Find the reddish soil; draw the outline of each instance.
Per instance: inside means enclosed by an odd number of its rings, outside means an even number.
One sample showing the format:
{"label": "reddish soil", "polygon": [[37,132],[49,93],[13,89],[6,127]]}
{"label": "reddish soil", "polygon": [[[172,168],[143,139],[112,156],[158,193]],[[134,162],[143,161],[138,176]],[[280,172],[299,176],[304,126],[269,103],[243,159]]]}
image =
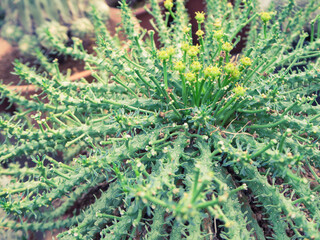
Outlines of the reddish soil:
{"label": "reddish soil", "polygon": [[13,66],[12,62],[16,59],[22,58],[21,57],[17,48],[12,46],[6,41],[4,39],[0,38],[0,79],[2,79],[5,84],[11,84],[9,83],[15,84],[19,83],[19,78],[11,73],[13,70]]}

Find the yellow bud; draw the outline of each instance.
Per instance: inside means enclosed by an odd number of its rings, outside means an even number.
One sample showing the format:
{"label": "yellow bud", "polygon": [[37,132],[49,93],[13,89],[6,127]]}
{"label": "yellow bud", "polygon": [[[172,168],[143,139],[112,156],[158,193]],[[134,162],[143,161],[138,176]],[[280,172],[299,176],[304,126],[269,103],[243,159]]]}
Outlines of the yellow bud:
{"label": "yellow bud", "polygon": [[192,82],[196,80],[196,76],[193,72],[189,72],[184,75],[186,80],[189,82]]}
{"label": "yellow bud", "polygon": [[196,15],[195,18],[196,19],[198,23],[203,23],[205,19],[205,14],[202,10],[202,12],[195,12]]}
{"label": "yellow bud", "polygon": [[251,66],[252,62],[252,60],[248,57],[244,57],[240,59],[241,64],[246,67],[249,66]]}
{"label": "yellow bud", "polygon": [[199,29],[196,33],[196,34],[198,37],[202,37],[204,35],[204,31],[200,30]]}
{"label": "yellow bud", "polygon": [[234,91],[236,97],[244,96],[246,91],[246,89],[242,86],[240,84],[236,84],[236,86],[233,90],[233,93]]}
{"label": "yellow bud", "polygon": [[197,45],[195,46],[190,46],[187,52],[187,54],[191,57],[196,57],[200,51],[199,48],[199,46]]}
{"label": "yellow bud", "polygon": [[173,6],[173,1],[171,0],[166,0],[164,3],[164,7],[169,10],[171,10]]}
{"label": "yellow bud", "polygon": [[222,50],[228,52],[230,52],[233,48],[232,44],[228,42],[224,43],[222,46]]}
{"label": "yellow bud", "polygon": [[271,20],[272,16],[273,13],[271,12],[262,12],[261,14],[260,12],[260,17],[263,22],[266,23]]}

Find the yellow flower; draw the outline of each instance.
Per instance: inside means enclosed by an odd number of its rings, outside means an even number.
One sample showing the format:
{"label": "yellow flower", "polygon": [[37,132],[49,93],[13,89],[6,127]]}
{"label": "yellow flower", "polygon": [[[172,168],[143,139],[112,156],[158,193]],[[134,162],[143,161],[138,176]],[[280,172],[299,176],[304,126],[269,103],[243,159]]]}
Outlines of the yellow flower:
{"label": "yellow flower", "polygon": [[204,35],[204,31],[200,30],[199,29],[196,33],[196,34],[198,37],[202,37]]}
{"label": "yellow flower", "polygon": [[181,61],[179,61],[175,63],[174,69],[180,72],[184,71],[185,67],[186,68],[185,64]]}
{"label": "yellow flower", "polygon": [[195,46],[190,46],[187,52],[187,54],[191,57],[196,57],[200,51],[199,48],[199,46],[197,45]]}
{"label": "yellow flower", "polygon": [[245,95],[246,91],[246,89],[242,86],[240,84],[236,84],[236,86],[233,90],[233,93],[234,91],[236,97],[240,97]]}
{"label": "yellow flower", "polygon": [[230,52],[233,48],[232,44],[228,42],[225,42],[222,46],[222,50],[228,52]]}
{"label": "yellow flower", "polygon": [[202,10],[202,12],[195,12],[196,15],[195,18],[196,19],[198,23],[203,23],[205,19],[205,14]]}
{"label": "yellow flower", "polygon": [[169,59],[170,56],[169,55],[167,50],[159,50],[158,53],[158,58],[161,60],[165,60]]}
{"label": "yellow flower", "polygon": [[189,72],[184,74],[185,78],[188,82],[192,82],[196,80],[196,76],[193,72]]}
{"label": "yellow flower", "polygon": [[233,70],[234,72],[235,66],[233,63],[230,62],[226,64],[224,68],[224,69],[226,72],[226,73],[230,74]]}
{"label": "yellow flower", "polygon": [[224,35],[224,34],[223,30],[218,30],[214,31],[213,39],[214,38],[217,40],[221,40]]}
{"label": "yellow flower", "polygon": [[171,10],[173,6],[173,1],[171,0],[166,0],[164,3],[164,7],[169,10]]}
{"label": "yellow flower", "polygon": [[204,69],[204,74],[205,78],[211,77],[209,78],[214,78],[221,75],[221,73],[220,68],[219,68],[215,66],[210,66]]}
{"label": "yellow flower", "polygon": [[240,72],[237,66],[236,66],[232,63],[230,62],[226,64],[224,68],[224,69],[227,74],[231,74],[229,75],[234,78],[238,78],[240,76]]}
{"label": "yellow flower", "polygon": [[194,61],[191,66],[191,70],[194,72],[199,72],[201,70],[202,66],[200,62],[196,61]]}
{"label": "yellow flower", "polygon": [[184,26],[182,30],[185,34],[189,32],[190,32],[190,28],[186,26],[185,27]]}
{"label": "yellow flower", "polygon": [[260,17],[263,22],[266,23],[271,20],[272,16],[273,13],[271,12],[262,12],[261,14],[260,12]]}
{"label": "yellow flower", "polygon": [[181,49],[185,52],[187,52],[190,47],[190,45],[188,43],[184,42],[181,44]]}
{"label": "yellow flower", "polygon": [[248,57],[244,57],[240,59],[240,63],[241,62],[243,66],[248,67],[246,66],[251,66],[252,62],[252,60]]}
{"label": "yellow flower", "polygon": [[170,57],[174,55],[175,51],[175,48],[171,46],[166,49],[163,49],[158,51],[158,58],[162,60],[166,60],[170,58]]}
{"label": "yellow flower", "polygon": [[234,70],[231,74],[231,78],[232,77],[236,79],[239,78],[240,74],[240,72],[238,68],[236,66]]}
{"label": "yellow flower", "polygon": [[171,46],[167,48],[167,51],[169,56],[173,56],[175,53],[175,48]]}

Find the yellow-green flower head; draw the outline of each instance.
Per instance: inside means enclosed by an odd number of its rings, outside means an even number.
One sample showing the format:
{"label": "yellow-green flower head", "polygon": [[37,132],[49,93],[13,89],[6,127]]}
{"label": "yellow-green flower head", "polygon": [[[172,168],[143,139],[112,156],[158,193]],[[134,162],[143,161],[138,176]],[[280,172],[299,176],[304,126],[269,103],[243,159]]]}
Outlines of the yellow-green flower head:
{"label": "yellow-green flower head", "polygon": [[175,53],[175,48],[171,46],[166,49],[168,50],[166,50],[169,56],[173,56]]}
{"label": "yellow-green flower head", "polygon": [[176,70],[180,72],[184,71],[186,67],[184,63],[181,61],[179,61],[175,63],[174,68]]}
{"label": "yellow-green flower head", "polygon": [[263,22],[266,23],[271,20],[272,16],[273,13],[271,12],[262,12],[261,14],[260,12],[260,17]]}
{"label": "yellow-green flower head", "polygon": [[246,67],[249,66],[253,65],[252,64],[252,60],[248,57],[244,57],[240,59],[241,64]]}
{"label": "yellow-green flower head", "polygon": [[239,67],[235,67],[234,71],[231,73],[231,77],[236,79],[239,78],[240,74],[240,72],[238,68]]}
{"label": "yellow-green flower head", "polygon": [[196,61],[194,61],[191,66],[191,70],[194,72],[199,72],[201,70],[202,66],[200,62]]}
{"label": "yellow-green flower head", "polygon": [[229,62],[230,63],[227,63],[224,67],[225,72],[229,74],[233,71],[235,70],[235,65],[233,63]]}
{"label": "yellow-green flower head", "polygon": [[240,76],[240,72],[237,66],[236,66],[232,63],[230,62],[226,64],[224,68],[224,69],[227,74],[231,74],[229,75],[234,78],[238,78]]}
{"label": "yellow-green flower head", "polygon": [[183,42],[181,45],[181,49],[185,52],[187,52],[190,47],[190,46],[187,42]]}
{"label": "yellow-green flower head", "polygon": [[234,91],[236,97],[240,97],[245,95],[246,91],[246,89],[242,86],[240,84],[236,84],[236,86],[233,90],[233,93]]}
{"label": "yellow-green flower head", "polygon": [[196,76],[195,73],[191,72],[186,73],[184,74],[185,78],[188,82],[194,82],[196,80]]}
{"label": "yellow-green flower head", "polygon": [[221,73],[220,68],[219,68],[215,66],[210,66],[204,69],[204,74],[205,78],[211,77],[209,78],[214,78],[221,75]]}
{"label": "yellow-green flower head", "polygon": [[158,58],[161,60],[165,60],[169,59],[170,56],[169,55],[167,50],[159,50],[158,53]]}
{"label": "yellow-green flower head", "polygon": [[197,45],[195,46],[190,46],[188,50],[187,49],[187,54],[191,57],[196,57],[200,51],[199,48],[199,46]]}
{"label": "yellow-green flower head", "polygon": [[171,10],[173,6],[173,1],[171,0],[166,0],[164,3],[164,7],[169,10]]}
{"label": "yellow-green flower head", "polygon": [[196,16],[195,14],[195,19],[196,19],[198,23],[203,23],[205,19],[205,14],[202,10],[202,12],[195,12]]}
{"label": "yellow-green flower head", "polygon": [[217,40],[221,40],[223,38],[224,34],[223,30],[221,29],[222,30],[218,30],[214,31],[213,39],[214,38]]}
{"label": "yellow-green flower head", "polygon": [[184,27],[183,27],[182,31],[186,34],[190,32],[190,28],[186,26]]}
{"label": "yellow-green flower head", "polygon": [[198,37],[202,37],[204,34],[204,30],[203,32],[200,28],[196,33],[196,34]]}
{"label": "yellow-green flower head", "polygon": [[225,42],[222,46],[222,50],[228,52],[230,52],[233,48],[232,44],[228,42]]}

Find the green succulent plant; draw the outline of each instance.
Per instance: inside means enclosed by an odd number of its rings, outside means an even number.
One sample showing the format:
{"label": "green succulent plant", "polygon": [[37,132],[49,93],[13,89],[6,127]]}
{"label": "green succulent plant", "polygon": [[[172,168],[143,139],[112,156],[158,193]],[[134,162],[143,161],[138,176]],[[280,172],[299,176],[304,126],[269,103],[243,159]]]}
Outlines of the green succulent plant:
{"label": "green succulent plant", "polygon": [[[29,1],[19,0],[15,1],[9,0],[2,0],[0,3],[0,9],[3,9],[4,15],[4,22],[1,31],[1,36],[13,43],[18,43],[22,37],[29,35],[33,36],[36,35],[40,42],[35,41],[32,45],[38,45],[50,49],[50,47],[43,39],[45,34],[46,29],[53,30],[52,34],[64,41],[68,38],[67,33],[69,29],[73,37],[79,37],[83,39],[93,35],[93,27],[88,18],[92,6],[94,6],[100,14],[104,20],[108,19],[109,13],[109,6],[102,0],[37,0]],[[34,37],[29,37],[28,40],[34,39]],[[24,48],[21,52],[25,53]],[[24,38],[24,43],[27,41]]]}
{"label": "green succulent plant", "polygon": [[[57,62],[50,63],[38,50],[37,55],[47,72],[42,74],[19,62],[14,63],[17,75],[42,89],[42,93],[29,100],[0,85],[0,93],[19,107],[13,117],[0,117],[0,129],[5,139],[0,147],[1,175],[11,175],[12,182],[0,190],[0,205],[9,215],[0,222],[0,226],[14,230],[45,232],[59,229],[58,239],[236,239],[320,239],[319,156],[319,106],[314,93],[320,89],[320,62],[319,58],[320,32],[314,28],[309,38],[302,30],[305,25],[304,17],[310,15],[318,3],[312,2],[305,9],[298,9],[291,0],[279,13],[259,13],[255,0],[235,1],[234,5],[220,0],[207,0],[207,12],[196,12],[198,44],[194,44],[183,0],[166,1],[167,10],[164,17],[156,0],[150,1],[161,48],[156,48],[154,31],[146,31],[135,26],[130,9],[124,0],[121,6],[123,30],[127,37],[126,50],[118,38],[109,34],[99,16],[93,8],[93,23],[97,39],[96,54],[88,54],[76,38],[72,47],[68,47],[47,31],[47,36],[55,50],[86,62],[95,79],[92,83],[68,81],[68,77],[59,72]],[[247,28],[246,46],[238,56],[231,55],[233,49],[242,39],[239,33]],[[36,166],[21,166],[13,161],[22,156],[32,159]],[[281,31],[285,20],[289,31]],[[169,15],[173,20],[169,25]]]}

